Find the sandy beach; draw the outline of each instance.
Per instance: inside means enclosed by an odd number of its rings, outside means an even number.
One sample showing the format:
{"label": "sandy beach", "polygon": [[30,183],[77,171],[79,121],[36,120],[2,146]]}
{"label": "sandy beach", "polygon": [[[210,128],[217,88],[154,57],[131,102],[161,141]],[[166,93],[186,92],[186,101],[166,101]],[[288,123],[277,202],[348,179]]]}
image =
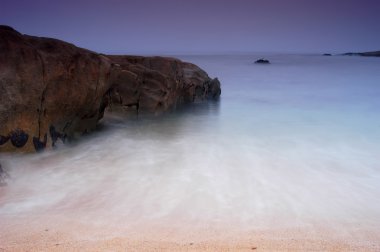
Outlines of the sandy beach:
{"label": "sandy beach", "polygon": [[197,228],[190,227],[189,223],[184,223],[182,229],[176,222],[172,228],[146,225],[138,227],[122,228],[99,225],[91,225],[55,216],[36,216],[24,218],[1,220],[0,235],[0,251],[380,251],[380,232],[374,228],[373,230],[363,229],[359,226],[347,226],[344,230],[327,225],[293,228],[287,228],[279,229],[275,227],[263,229],[240,230],[234,227],[213,228],[204,224]]}

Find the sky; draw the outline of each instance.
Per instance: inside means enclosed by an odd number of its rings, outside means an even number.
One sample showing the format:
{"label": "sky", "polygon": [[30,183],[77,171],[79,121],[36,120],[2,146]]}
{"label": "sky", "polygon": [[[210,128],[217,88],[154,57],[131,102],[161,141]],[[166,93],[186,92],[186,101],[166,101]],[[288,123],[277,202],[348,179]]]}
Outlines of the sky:
{"label": "sky", "polygon": [[268,52],[289,53],[336,53],[352,51],[363,51],[380,50],[380,0],[208,0],[64,0],[60,1],[50,0],[0,0],[0,24],[8,25],[25,34],[58,38],[88,49],[103,53],[148,54],[219,53]]}

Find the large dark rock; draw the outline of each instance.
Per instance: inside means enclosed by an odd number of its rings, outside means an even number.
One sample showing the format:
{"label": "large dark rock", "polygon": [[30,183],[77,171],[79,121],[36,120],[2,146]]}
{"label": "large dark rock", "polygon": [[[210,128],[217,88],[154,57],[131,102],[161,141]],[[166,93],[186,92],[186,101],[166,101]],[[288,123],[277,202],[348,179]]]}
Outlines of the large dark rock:
{"label": "large dark rock", "polygon": [[156,112],[166,110],[186,101],[192,102],[209,98],[217,98],[220,94],[220,84],[218,80],[209,78],[207,74],[197,66],[172,58],[125,56],[108,56],[99,54],[56,39],[36,37],[21,34],[8,26],[0,26],[0,151],[40,151],[47,147],[55,146],[57,141],[63,141],[92,130],[96,127],[97,123],[103,116],[104,111],[107,106],[119,107],[123,109],[132,108],[138,111]]}

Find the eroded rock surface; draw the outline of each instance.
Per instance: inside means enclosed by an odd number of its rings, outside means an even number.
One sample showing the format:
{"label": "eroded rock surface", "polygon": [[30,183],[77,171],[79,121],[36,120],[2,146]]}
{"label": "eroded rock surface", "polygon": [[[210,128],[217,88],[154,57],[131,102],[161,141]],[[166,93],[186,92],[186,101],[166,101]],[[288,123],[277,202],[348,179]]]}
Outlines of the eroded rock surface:
{"label": "eroded rock surface", "polygon": [[120,56],[107,56],[122,69],[117,80],[110,90],[110,100],[113,106],[117,105],[127,109],[149,112],[161,112],[185,102],[194,102],[209,99],[217,99],[221,94],[220,84],[218,78],[210,79],[207,73],[194,64],[183,62],[174,58],[158,57]]}
{"label": "eroded rock surface", "polygon": [[1,26],[0,31],[0,129],[1,150],[13,150],[22,149],[26,151],[43,149],[47,145],[53,145],[52,138],[48,128],[53,127],[64,136],[70,137],[77,133],[93,129],[102,114],[101,105],[104,94],[110,88],[112,64],[108,58],[65,42],[53,39],[34,37],[21,34],[9,27]]}

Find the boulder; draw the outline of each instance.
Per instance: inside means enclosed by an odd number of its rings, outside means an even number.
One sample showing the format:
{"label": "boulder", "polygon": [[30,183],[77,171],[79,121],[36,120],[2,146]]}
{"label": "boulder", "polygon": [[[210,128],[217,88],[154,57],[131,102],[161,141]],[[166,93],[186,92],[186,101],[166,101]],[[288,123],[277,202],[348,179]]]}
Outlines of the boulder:
{"label": "boulder", "polygon": [[218,80],[209,78],[206,72],[194,65],[173,58],[126,56],[107,56],[77,47],[72,44],[55,39],[24,35],[7,26],[0,26],[0,151],[39,151],[88,132],[96,128],[98,122],[103,116],[106,107],[151,112],[164,111],[186,101],[190,102],[212,98],[218,98],[220,94],[220,84]]}

